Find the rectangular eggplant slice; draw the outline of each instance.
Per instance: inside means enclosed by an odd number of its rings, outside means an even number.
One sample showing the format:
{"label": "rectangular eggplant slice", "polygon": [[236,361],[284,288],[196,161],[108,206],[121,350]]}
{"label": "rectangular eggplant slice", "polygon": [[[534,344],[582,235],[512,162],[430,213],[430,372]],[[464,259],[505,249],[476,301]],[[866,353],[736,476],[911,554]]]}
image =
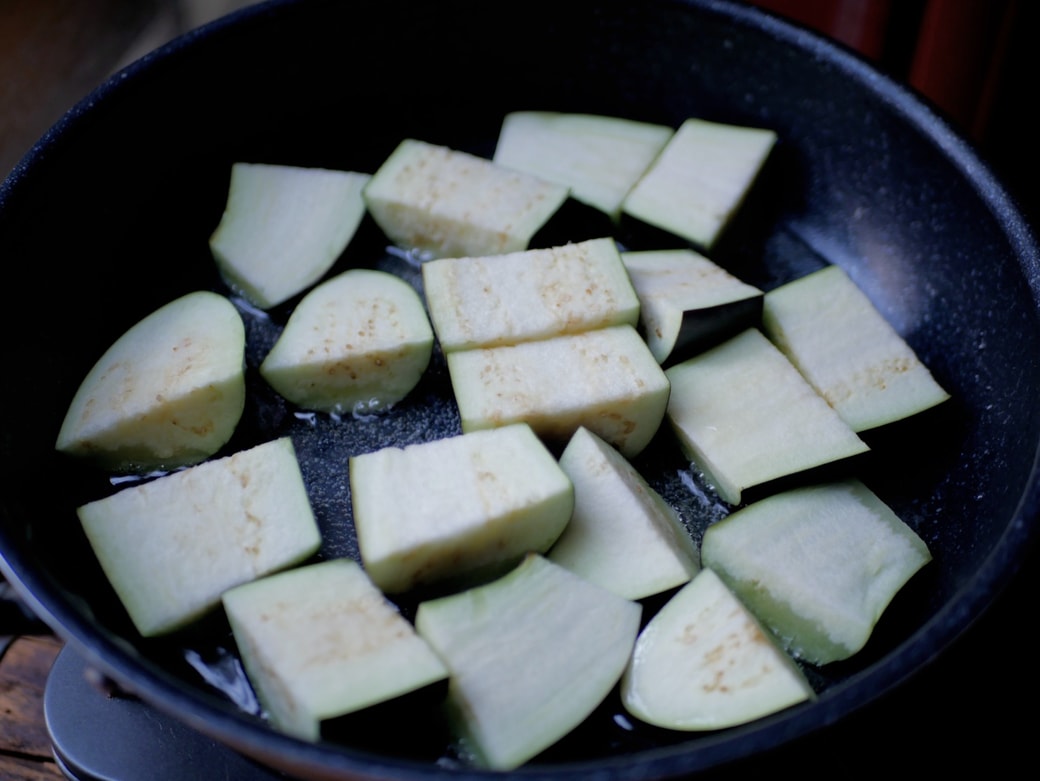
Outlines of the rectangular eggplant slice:
{"label": "rectangular eggplant slice", "polygon": [[950,397],[911,348],[842,268],[831,265],[769,291],[764,298],[763,330],[815,388],[855,431],[864,431],[906,418],[942,403]]}
{"label": "rectangular eggplant slice", "polygon": [[640,300],[640,327],[651,351],[662,365],[671,365],[760,323],[764,293],[755,286],[745,283],[703,255],[689,248],[666,250],[623,251],[620,256]]}
{"label": "rectangular eggplant slice", "polygon": [[439,658],[393,604],[382,595],[357,562],[347,559],[331,559],[265,577],[229,590],[222,600],[247,675],[273,726],[302,740],[317,741],[324,722],[395,699],[446,679],[449,673]]}
{"label": "rectangular eggplant slice", "polygon": [[76,509],[85,533],[104,570],[141,635],[148,637],[179,630],[219,606],[222,593],[230,588],[299,563],[316,553],[321,543],[321,532],[314,517],[291,439],[285,437],[126,488],[110,496],[87,503]]}
{"label": "rectangular eggplant slice", "polygon": [[671,127],[617,117],[544,111],[518,111],[505,115],[493,158],[497,164],[533,174],[569,187],[573,198],[617,219],[624,198],[657,156],[675,131]]}
{"label": "rectangular eggplant slice", "polygon": [[478,578],[516,563],[529,551],[545,552],[562,532],[573,511],[573,486],[555,458],[525,423],[516,424],[402,447],[391,446],[352,457],[349,462],[349,479],[354,522],[362,563],[380,590],[392,594],[445,581],[461,582],[468,577]]}
{"label": "rectangular eggplant slice", "polygon": [[529,250],[493,256],[435,259],[422,265],[423,286],[431,320],[444,352],[514,344],[615,325],[637,323],[640,304],[613,238],[602,238],[550,248]]}
{"label": "rectangular eggplant slice", "polygon": [[414,139],[404,139],[378,169],[364,188],[363,195],[368,210],[376,223],[396,246],[407,251],[417,251],[421,259],[502,254],[527,249],[531,239],[569,197],[569,188],[526,173],[515,171],[468,153]]}
{"label": "rectangular eggplant slice", "polygon": [[740,504],[743,490],[868,451],[868,447],[798,372],[785,356],[758,329],[750,328],[718,346],[665,370],[672,387],[666,415],[687,458],[702,470],[723,501],[733,505]]}
{"label": "rectangular eggplant slice", "polygon": [[529,423],[536,433],[551,444],[562,448],[578,428],[584,425],[632,459],[651,441],[663,419],[669,394],[669,384],[665,374],[634,327],[622,325],[502,347],[457,351],[447,355],[447,364],[464,431],[473,431],[521,422]]}
{"label": "rectangular eggplant slice", "polygon": [[683,122],[656,159],[628,194],[621,205],[624,214],[688,240],[701,249],[710,250],[744,200],[776,142],[777,134],[769,129],[731,125],[690,118]]}

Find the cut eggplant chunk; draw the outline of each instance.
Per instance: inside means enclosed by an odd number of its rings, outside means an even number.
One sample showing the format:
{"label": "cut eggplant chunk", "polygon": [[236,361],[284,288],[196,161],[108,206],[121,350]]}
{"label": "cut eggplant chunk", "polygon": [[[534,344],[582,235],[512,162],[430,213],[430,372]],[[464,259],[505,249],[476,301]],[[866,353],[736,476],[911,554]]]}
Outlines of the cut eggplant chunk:
{"label": "cut eggplant chunk", "polygon": [[494,162],[506,167],[526,172],[569,187],[573,198],[617,219],[624,198],[654,160],[674,133],[672,127],[616,117],[537,111],[519,111],[505,115],[494,154]]}
{"label": "cut eggplant chunk", "polygon": [[868,488],[856,479],[807,487],[777,494],[746,506],[706,530],[701,547],[702,565],[713,569],[734,592],[776,635],[790,652],[805,661],[820,665],[848,658],[863,648],[882,614],[900,589],[932,557],[924,541]]}
{"label": "cut eggplant chunk", "polygon": [[622,207],[625,214],[686,239],[708,251],[743,202],[775,144],[778,137],[773,130],[716,123],[691,117],[682,124],[654,162],[625,198]]}
{"label": "cut eggplant chunk", "polygon": [[435,331],[443,351],[502,346],[622,324],[636,325],[640,305],[613,238],[602,238],[545,249],[533,249],[507,255],[430,260],[422,266],[423,287]]}
{"label": "cut eggplant chunk", "polygon": [[763,291],[744,282],[701,254],[690,248],[667,250],[622,251],[621,256],[640,301],[640,327],[651,351],[662,365],[670,365],[711,347],[749,327],[757,326],[761,322]]}
{"label": "cut eggplant chunk", "polygon": [[599,587],[533,553],[513,571],[486,585],[419,604],[415,627],[440,656],[450,671],[448,709],[465,751],[471,752],[476,764],[494,770],[513,770],[560,740],[588,717],[613,689],[624,672],[638,632],[642,606]]}
{"label": "cut eggplant chunk", "polygon": [[666,415],[686,456],[700,469],[724,501],[733,505],[740,504],[742,490],[868,451],[868,447],[805,380],[783,354],[758,330],[752,328],[701,354],[669,368],[666,373],[672,387]]}
{"label": "cut eggplant chunk", "polygon": [[226,297],[207,291],[195,291],[169,302],[133,325],[108,348],[84,378],[70,403],[54,446],[59,451],[116,472],[139,473],[196,464],[216,454],[232,437],[244,412],[246,394],[245,367],[246,332],[241,315]]}
{"label": "cut eggplant chunk", "polygon": [[469,574],[479,577],[516,563],[529,551],[544,552],[556,541],[572,514],[574,501],[573,486],[552,454],[525,423],[402,447],[389,447],[351,457],[348,467],[355,525],[362,563],[375,583],[386,593],[398,593],[445,579],[461,581]]}
{"label": "cut eggplant chunk", "polygon": [[888,322],[842,268],[832,265],[776,288],[764,296],[763,327],[766,334],[787,356],[813,386],[855,431],[864,431],[906,418],[942,403],[950,396],[937,382],[909,345]]}
{"label": "cut eggplant chunk", "polygon": [[355,234],[365,214],[362,191],[371,176],[357,172],[251,163],[236,163],[232,167],[227,203],[220,222],[210,238],[210,247],[221,275],[232,289],[259,308],[268,309],[284,302],[316,283],[334,264]]}
{"label": "cut eggplant chunk", "polygon": [[669,385],[667,377],[634,327],[622,325],[510,346],[460,351],[448,354],[447,364],[464,431],[474,431],[525,421],[550,444],[564,447],[576,430],[582,425],[617,448],[628,458],[634,457],[650,442],[663,420],[668,401]]}
{"label": "cut eggplant chunk", "polygon": [[319,740],[322,722],[386,702],[448,678],[447,668],[396,607],[383,596],[356,561],[345,559],[331,559],[262,578],[229,590],[221,598],[248,678],[273,727],[303,740]]}
{"label": "cut eggplant chunk", "polygon": [[697,731],[721,729],[742,724],[816,698],[803,672],[772,635],[711,569],[703,569],[668,601],[640,633],[621,685],[622,702],[629,713],[642,721],[672,730]]}
{"label": "cut eggplant chunk", "polygon": [[676,512],[647,482],[631,463],[614,448],[588,429],[580,428],[571,438],[558,463],[574,484],[575,504],[571,520],[547,556],[552,561],[601,586],[629,599],[637,600],[675,588],[689,581],[699,569],[699,555],[691,537]]}
{"label": "cut eggplant chunk", "polygon": [[316,553],[322,541],[290,438],[283,438],[124,489],[112,495],[80,506],[76,511],[88,539],[104,571],[142,637],[149,637],[178,630],[219,606],[221,595],[228,589],[301,562]]}
{"label": "cut eggplant chunk", "polygon": [[301,299],[280,336],[260,366],[260,374],[280,395],[303,409],[334,413],[369,413],[387,409],[404,398],[420,381],[432,357],[434,335],[421,296],[404,280],[388,272],[366,269],[351,269],[318,285]]}
{"label": "cut eggplant chunk", "polygon": [[421,259],[505,254],[527,249],[531,238],[568,198],[569,188],[523,172],[514,171],[472,154],[414,139],[405,139],[383,163],[364,189],[364,199],[370,214],[392,243],[404,250],[416,251]]}

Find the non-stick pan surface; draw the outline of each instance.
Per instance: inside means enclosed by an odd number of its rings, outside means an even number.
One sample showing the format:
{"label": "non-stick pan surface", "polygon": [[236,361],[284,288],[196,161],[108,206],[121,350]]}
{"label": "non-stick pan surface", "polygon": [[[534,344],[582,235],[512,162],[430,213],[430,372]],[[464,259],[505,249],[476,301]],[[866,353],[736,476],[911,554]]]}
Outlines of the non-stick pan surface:
{"label": "non-stick pan surface", "polygon": [[[202,673],[225,673],[234,649],[219,616],[172,638],[144,641],[135,634],[88,549],[73,512],[78,503],[116,489],[105,476],[58,457],[52,443],[78,382],[106,347],[131,324],[173,297],[201,287],[224,292],[206,243],[222,212],[231,163],[242,160],[372,172],[401,139],[409,136],[490,156],[503,114],[518,108],[600,113],[678,126],[688,116],[774,128],[781,139],[754,195],[711,257],[764,290],[829,262],[844,266],[954,396],[933,414],[870,436],[875,452],[859,474],[928,542],[935,559],[896,597],[866,649],[847,662],[809,671],[820,699],[753,724],[715,734],[681,735],[632,725],[611,702],[584,727],[520,772],[533,776],[599,779],[673,776],[716,767],[781,747],[850,717],[924,667],[979,617],[1021,564],[1037,528],[1040,365],[1038,246],[1018,211],[970,147],[917,99],[849,54],[809,34],[739,5],[721,2],[354,3],[305,1],[264,3],[187,35],[117,75],[75,108],[36,145],[0,189],[0,252],[8,277],[8,305],[2,308],[5,342],[2,515],[0,537],[4,571],[42,616],[96,666],[133,694],[261,761],[308,777],[419,777],[479,773],[453,762],[439,735],[414,724],[350,732],[314,746],[277,735]],[[414,394],[388,415],[358,420],[297,416],[256,378],[255,368],[292,304],[264,319],[244,311],[250,334],[251,401],[230,450],[286,432],[294,437],[325,538],[322,556],[356,555],[345,476],[348,454],[457,433],[457,415],[440,359]],[[664,436],[639,463],[664,494],[676,502],[695,537],[727,508],[688,487],[696,478]],[[337,268],[374,264],[417,280],[416,268],[386,249],[378,230],[367,222]],[[618,239],[638,249],[646,234],[621,230]],[[574,222],[570,239],[600,227]]]}

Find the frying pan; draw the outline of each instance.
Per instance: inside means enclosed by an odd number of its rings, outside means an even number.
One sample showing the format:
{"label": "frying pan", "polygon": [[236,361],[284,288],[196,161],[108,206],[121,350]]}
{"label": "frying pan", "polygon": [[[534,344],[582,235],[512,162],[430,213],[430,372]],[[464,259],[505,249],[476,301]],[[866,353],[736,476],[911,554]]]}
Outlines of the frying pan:
{"label": "frying pan", "polygon": [[[420,724],[361,727],[311,746],[277,734],[202,675],[235,654],[219,615],[171,638],[144,640],[135,634],[87,547],[74,515],[76,504],[116,489],[106,476],[58,457],[52,443],[70,398],[91,364],[122,331],[158,306],[194,288],[222,289],[206,244],[222,212],[231,163],[244,160],[372,172],[402,138],[414,137],[490,156],[504,113],[522,108],[625,116],[675,126],[689,116],[773,128],[781,139],[750,200],[711,256],[722,265],[765,290],[828,262],[844,266],[954,397],[935,412],[870,436],[875,451],[860,475],[928,542],[935,559],[896,597],[866,648],[847,662],[809,671],[820,698],[771,717],[720,733],[680,734],[628,724],[610,703],[559,745],[517,773],[535,778],[659,778],[730,769],[744,756],[772,758],[793,745],[819,753],[836,734],[865,761],[882,750],[886,725],[907,723],[875,704],[913,685],[983,615],[1026,560],[1038,525],[1037,449],[1040,442],[1040,259],[1035,239],[1018,209],[972,148],[918,98],[841,48],[765,14],[720,0],[548,3],[350,3],[302,0],[252,6],[176,40],[117,74],[73,109],[34,146],[0,188],[0,249],[14,303],[2,309],[5,350],[1,550],[3,571],[33,609],[91,664],[130,694],[272,768],[309,778],[481,778],[485,774],[454,762]],[[348,453],[455,433],[458,423],[442,365],[436,362],[408,402],[374,421],[305,420],[256,381],[255,366],[288,311],[249,319],[251,399],[230,450],[283,432],[294,436],[326,541],[321,556],[356,555],[342,473]],[[720,514],[719,504],[691,496],[668,442],[661,441],[639,462],[658,488],[677,503],[695,536]],[[367,223],[336,268],[369,264],[415,275]],[[622,225],[618,239],[638,248],[646,235]],[[984,670],[1008,655],[996,647]],[[867,730],[850,736],[843,723]]]}

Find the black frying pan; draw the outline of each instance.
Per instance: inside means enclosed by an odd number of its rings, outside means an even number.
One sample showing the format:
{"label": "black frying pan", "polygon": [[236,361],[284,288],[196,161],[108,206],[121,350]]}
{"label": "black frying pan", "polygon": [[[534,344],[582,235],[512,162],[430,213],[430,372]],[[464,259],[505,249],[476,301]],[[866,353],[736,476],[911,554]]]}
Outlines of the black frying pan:
{"label": "black frying pan", "polygon": [[[746,280],[767,289],[828,262],[844,266],[953,394],[951,403],[904,426],[872,435],[876,453],[860,474],[928,543],[936,559],[897,596],[866,649],[849,661],[811,672],[820,700],[719,734],[689,735],[618,726],[610,703],[566,741],[519,772],[532,777],[590,779],[665,777],[726,768],[746,756],[799,768],[836,744],[862,756],[845,760],[863,768],[893,745],[940,745],[883,733],[887,725],[911,725],[907,712],[942,715],[958,702],[938,688],[977,674],[968,658],[929,689],[917,683],[938,656],[983,614],[1025,559],[1037,528],[1040,359],[1038,248],[1020,213],[971,148],[911,94],[838,48],[767,16],[727,2],[529,2],[507,7],[476,3],[349,3],[314,1],[266,3],[189,34],[119,74],[74,109],[35,146],[0,189],[0,245],[12,305],[3,308],[6,366],[2,388],[4,489],[0,530],[3,571],[37,612],[93,664],[127,691],[266,764],[309,777],[479,777],[482,773],[434,764],[446,748],[437,740],[419,740],[416,725],[355,732],[312,746],[278,735],[203,681],[184,649],[213,662],[230,642],[219,615],[174,638],[145,641],[136,636],[90,553],[73,514],[76,504],[113,489],[104,476],[58,457],[51,446],[77,383],[108,344],[142,316],[187,290],[221,287],[205,242],[222,212],[231,162],[245,160],[372,171],[406,135],[490,156],[503,114],[529,108],[619,115],[676,126],[688,116],[772,127],[782,139],[751,200],[712,257]],[[305,424],[257,382],[233,448],[284,432],[294,436],[327,542],[321,555],[356,555],[342,481],[332,475],[350,452],[455,433],[458,419],[439,363],[408,402],[376,424]],[[674,450],[662,439],[640,463],[661,491],[681,505],[695,536],[715,515],[681,490]],[[340,264],[384,266],[411,275],[368,223]],[[252,369],[288,308],[267,325],[251,323]],[[977,664],[989,673],[1013,652],[996,648]],[[637,248],[646,235],[633,230],[618,237]],[[577,220],[566,230],[598,230]],[[882,694],[894,701],[886,711],[876,701]]]}

